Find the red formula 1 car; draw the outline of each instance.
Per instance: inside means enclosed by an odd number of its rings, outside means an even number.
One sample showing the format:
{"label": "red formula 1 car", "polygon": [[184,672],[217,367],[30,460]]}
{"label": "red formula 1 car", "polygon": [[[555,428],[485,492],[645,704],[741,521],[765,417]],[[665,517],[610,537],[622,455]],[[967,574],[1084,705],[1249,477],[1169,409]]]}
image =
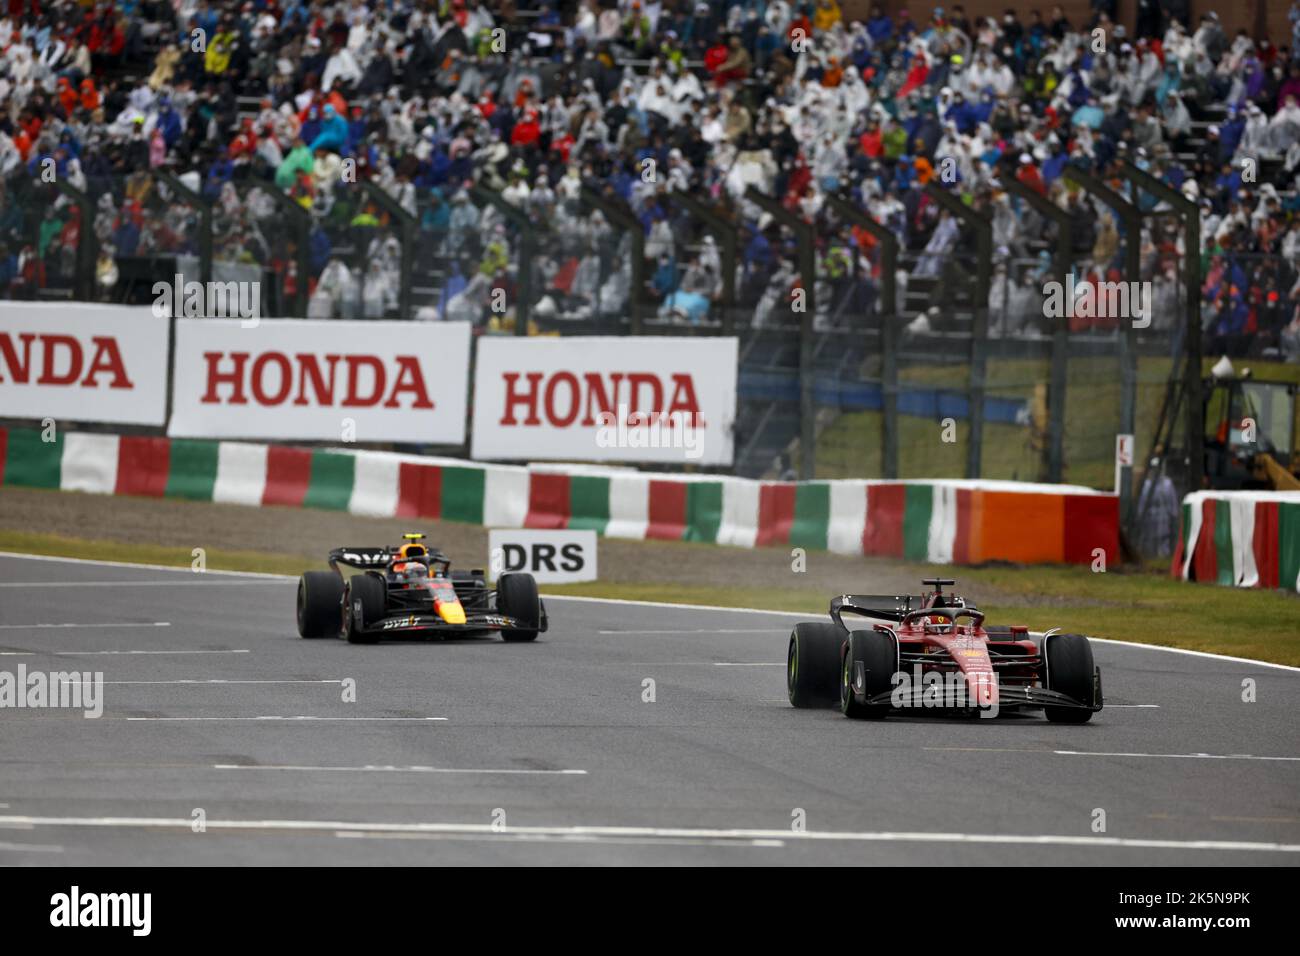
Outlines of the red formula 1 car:
{"label": "red formula 1 car", "polygon": [[[795,707],[838,706],[847,717],[873,719],[893,714],[977,713],[994,717],[1002,710],[1042,709],[1050,722],[1083,723],[1103,707],[1100,671],[1094,665],[1090,642],[1083,635],[1058,633],[1055,629],[1037,635],[1024,626],[985,626],[983,613],[960,597],[941,590],[955,581],[936,578],[921,582],[935,589],[920,596],[843,595],[832,599],[829,613],[833,623],[799,623],[790,637],[787,664],[788,697]],[[856,618],[852,627],[843,620],[845,614]]]}
{"label": "red formula 1 car", "polygon": [[[530,574],[513,572],[500,575],[494,588],[488,587],[484,570],[452,571],[450,559],[442,552],[425,546],[419,533],[404,534],[406,543],[397,547],[341,547],[329,552],[330,571],[307,571],[300,578],[296,607],[299,633],[304,638],[343,636],[351,643],[372,644],[384,638],[442,637],[499,631],[505,641],[531,641],[548,627],[545,607],[538,595],[536,580]],[[361,572],[345,578],[339,565]]]}

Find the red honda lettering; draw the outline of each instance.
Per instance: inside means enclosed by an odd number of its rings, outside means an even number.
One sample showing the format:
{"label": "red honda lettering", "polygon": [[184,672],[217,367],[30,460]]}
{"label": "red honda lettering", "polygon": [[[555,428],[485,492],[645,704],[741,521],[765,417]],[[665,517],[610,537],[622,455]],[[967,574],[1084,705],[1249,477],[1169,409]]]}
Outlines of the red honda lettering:
{"label": "red honda lettering", "polygon": [[223,356],[222,352],[204,352],[204,357],[207,364],[207,389],[200,403],[221,403],[217,393],[217,386],[224,384],[229,385],[233,388],[228,404],[247,404],[247,399],[244,393],[244,370],[250,354],[246,352],[231,353],[230,357],[234,364],[233,370],[228,372],[218,371],[218,365]]}
{"label": "red honda lettering", "polygon": [[515,405],[523,404],[527,409],[527,416],[522,423],[527,426],[534,426],[542,424],[537,416],[538,386],[544,374],[537,372],[531,372],[526,375],[528,383],[528,391],[522,394],[516,390],[515,385],[520,376],[518,373],[505,373],[503,377],[506,387],[505,414],[498,424],[505,425],[515,425],[519,424],[514,415]]}

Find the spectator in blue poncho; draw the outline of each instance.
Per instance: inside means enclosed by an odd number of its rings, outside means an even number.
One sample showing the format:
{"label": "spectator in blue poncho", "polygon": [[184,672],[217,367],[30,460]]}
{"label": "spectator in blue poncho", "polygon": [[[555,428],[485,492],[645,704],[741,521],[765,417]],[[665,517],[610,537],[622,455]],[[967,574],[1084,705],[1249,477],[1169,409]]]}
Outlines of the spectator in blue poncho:
{"label": "spectator in blue poncho", "polygon": [[173,108],[169,99],[163,98],[160,103],[155,125],[162,131],[164,142],[169,150],[176,147],[183,133],[183,126],[180,116]]}
{"label": "spectator in blue poncho", "polygon": [[312,272],[317,275],[324,269],[332,253],[332,244],[324,229],[318,227],[313,229],[309,239],[309,259]]}
{"label": "spectator in blue poncho", "polygon": [[[220,194],[222,186],[226,183],[231,181],[234,171],[234,165],[230,158],[227,147],[222,147],[219,154],[209,168],[202,192],[203,196],[210,200],[215,200]],[[119,243],[118,248],[123,248]]]}
{"label": "spectator in blue poncho", "polygon": [[1245,119],[1240,110],[1234,108],[1231,113],[1229,119],[1219,127],[1220,160],[1226,162],[1234,156],[1240,143],[1245,127]]}
{"label": "spectator in blue poncho", "polygon": [[867,31],[873,42],[878,45],[886,41],[892,37],[894,28],[893,20],[883,12],[879,4],[872,6],[871,14],[867,24]]}
{"label": "spectator in blue poncho", "polygon": [[446,320],[448,306],[453,298],[465,289],[468,283],[462,271],[458,260],[453,260],[451,267],[451,274],[447,277],[440,295],[437,310],[440,319]]}
{"label": "spectator in blue poncho", "polygon": [[311,141],[309,148],[313,154],[319,149],[323,149],[340,154],[346,153],[347,149],[349,133],[347,121],[339,114],[332,104],[327,104],[323,107],[320,133]]}
{"label": "spectator in blue poncho", "polygon": [[322,123],[320,109],[315,105],[311,105],[299,131],[299,136],[305,143],[309,144],[313,142],[319,134],[322,128]]}
{"label": "spectator in blue poncho", "polygon": [[421,231],[433,240],[436,247],[440,248],[450,228],[450,218],[451,212],[441,190],[433,187],[429,192],[429,201],[422,214],[420,222]]}

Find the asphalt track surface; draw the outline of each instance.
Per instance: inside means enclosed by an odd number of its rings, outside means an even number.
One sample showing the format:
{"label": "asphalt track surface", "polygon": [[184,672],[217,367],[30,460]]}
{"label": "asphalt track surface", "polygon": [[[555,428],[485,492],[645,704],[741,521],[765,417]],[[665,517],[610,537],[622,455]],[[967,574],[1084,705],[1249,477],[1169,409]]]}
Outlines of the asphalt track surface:
{"label": "asphalt track surface", "polygon": [[[863,724],[829,711],[795,711],[785,699],[784,658],[793,615],[550,599],[551,631],[532,644],[507,645],[496,639],[352,646],[340,640],[304,641],[295,636],[293,580],[0,556],[0,671],[101,671],[104,679],[104,715],[93,720],[73,710],[0,709],[0,865],[263,864],[809,864],[1297,865],[1300,857],[1300,670],[1109,643],[1095,645],[1108,707],[1085,726],[1050,725],[1039,715],[990,720],[915,718]],[[1256,681],[1257,702],[1242,702],[1244,679]],[[355,702],[344,702],[345,681],[355,681]],[[1105,812],[1105,833],[1093,831],[1098,809]]]}

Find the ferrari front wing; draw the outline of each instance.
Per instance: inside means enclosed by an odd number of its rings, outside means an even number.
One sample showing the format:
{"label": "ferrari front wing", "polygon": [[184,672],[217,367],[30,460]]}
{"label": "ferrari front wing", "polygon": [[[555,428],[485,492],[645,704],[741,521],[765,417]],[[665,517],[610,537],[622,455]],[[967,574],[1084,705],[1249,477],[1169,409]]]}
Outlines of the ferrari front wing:
{"label": "ferrari front wing", "polygon": [[[1100,670],[1094,669],[1093,693],[1094,703],[1079,700],[1060,692],[1038,686],[1004,683],[998,683],[999,708],[1040,708],[1044,707],[1071,708],[1101,712],[1104,702],[1102,692]],[[860,702],[875,706],[895,706],[894,691],[890,690],[865,699],[863,694],[857,695]],[[906,705],[899,710],[910,709]]]}

